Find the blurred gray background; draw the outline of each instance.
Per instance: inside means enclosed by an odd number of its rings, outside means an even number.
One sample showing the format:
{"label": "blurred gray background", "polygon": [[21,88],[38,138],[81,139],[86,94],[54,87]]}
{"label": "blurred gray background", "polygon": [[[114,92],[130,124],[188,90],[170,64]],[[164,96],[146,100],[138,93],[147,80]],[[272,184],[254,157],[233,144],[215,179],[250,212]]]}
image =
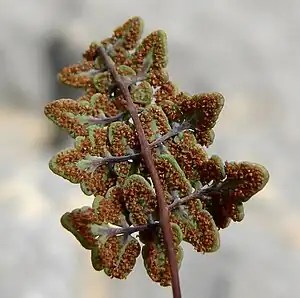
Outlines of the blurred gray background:
{"label": "blurred gray background", "polygon": [[47,167],[48,160],[56,152],[71,143],[65,134],[57,134],[54,125],[43,116],[43,107],[48,101],[62,97],[75,97],[79,94],[56,83],[56,72],[64,66],[79,61],[81,53],[92,40],[100,40],[110,35],[112,30],[131,16],[138,15],[145,19],[145,34],[157,29],[163,29],[168,33],[169,55],[169,71],[172,79],[183,90],[191,93],[217,91],[224,93],[226,103],[216,127],[216,139],[208,154],[219,154],[225,160],[246,160],[260,163],[266,166],[272,176],[266,189],[246,204],[246,216],[243,222],[221,232],[221,248],[215,254],[199,255],[189,246],[185,246],[185,257],[180,272],[183,297],[220,298],[300,298],[300,239],[299,160],[299,91],[300,1],[252,0],[194,1],[154,0],[150,1],[52,0],[22,0],[16,1],[0,0],[0,131],[1,135],[0,176],[0,298],[62,298],[171,297],[171,290],[160,288],[146,276],[140,259],[136,268],[126,281],[111,280],[102,273],[95,272],[90,265],[89,253],[80,247],[69,233],[62,229],[59,221],[61,214],[78,206],[90,204],[92,199],[84,197],[79,188],[52,174]]}

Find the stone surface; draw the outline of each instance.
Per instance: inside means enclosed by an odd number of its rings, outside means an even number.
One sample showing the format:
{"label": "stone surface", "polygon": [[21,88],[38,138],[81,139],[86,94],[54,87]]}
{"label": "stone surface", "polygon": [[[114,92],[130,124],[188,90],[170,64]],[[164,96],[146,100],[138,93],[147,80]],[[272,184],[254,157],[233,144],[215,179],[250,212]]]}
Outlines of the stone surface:
{"label": "stone surface", "polygon": [[227,101],[215,130],[217,139],[208,152],[218,154],[225,160],[247,160],[262,163],[270,171],[271,177],[266,189],[246,204],[246,216],[242,224],[235,224],[221,233],[221,249],[212,255],[199,255],[186,245],[184,261],[180,273],[184,297],[233,298],[270,298],[299,298],[300,254],[299,210],[298,153],[300,138],[298,131],[299,91],[299,24],[300,1],[259,0],[205,1],[175,2],[170,0],[162,1],[107,1],[91,0],[85,1],[29,0],[19,3],[15,1],[1,0],[0,21],[0,65],[0,131],[1,135],[0,176],[0,238],[0,289],[1,297],[18,298],[57,298],[171,297],[171,289],[162,289],[148,279],[140,263],[126,281],[114,281],[91,269],[88,252],[81,249],[72,237],[60,227],[59,219],[62,213],[77,206],[89,204],[91,200],[84,197],[79,188],[51,174],[47,167],[48,160],[58,148],[51,147],[48,140],[53,134],[53,127],[43,116],[43,106],[49,100],[79,94],[55,84],[56,73],[62,66],[78,60],[80,53],[91,40],[101,39],[110,34],[112,29],[131,16],[138,15],[144,17],[146,34],[155,29],[164,29],[168,34],[170,62],[168,67],[172,79],[183,89],[190,92],[221,91]]}

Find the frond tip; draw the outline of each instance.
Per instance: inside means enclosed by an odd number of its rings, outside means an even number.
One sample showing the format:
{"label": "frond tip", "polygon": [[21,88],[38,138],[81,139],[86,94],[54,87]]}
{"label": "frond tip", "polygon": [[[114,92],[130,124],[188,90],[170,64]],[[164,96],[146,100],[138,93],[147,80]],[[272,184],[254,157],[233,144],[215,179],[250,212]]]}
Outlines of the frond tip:
{"label": "frond tip", "polygon": [[219,249],[221,229],[227,228],[231,221],[239,222],[244,219],[246,202],[265,187],[269,179],[269,173],[263,165],[247,162],[225,162],[217,155],[208,156],[205,148],[212,144],[215,137],[214,128],[224,105],[224,96],[218,92],[202,93],[191,95],[180,90],[170,79],[166,69],[168,62],[167,37],[163,30],[154,31],[140,41],[143,29],[143,20],[138,17],[133,17],[114,30],[111,36],[100,41],[92,42],[82,56],[82,61],[62,69],[58,76],[61,82],[70,86],[83,89],[84,95],[77,99],[59,99],[47,104],[44,111],[45,115],[60,128],[66,130],[74,140],[74,146],[60,151],[51,158],[49,166],[53,173],[75,184],[79,184],[83,193],[94,198],[92,207],[87,206],[65,213],[61,218],[61,225],[73,235],[85,249],[90,251],[92,267],[97,271],[102,271],[111,278],[125,279],[133,269],[141,252],[145,268],[149,278],[163,286],[172,286],[175,298],[180,298],[178,271],[184,256],[182,242],[188,242],[197,252],[212,253]]}

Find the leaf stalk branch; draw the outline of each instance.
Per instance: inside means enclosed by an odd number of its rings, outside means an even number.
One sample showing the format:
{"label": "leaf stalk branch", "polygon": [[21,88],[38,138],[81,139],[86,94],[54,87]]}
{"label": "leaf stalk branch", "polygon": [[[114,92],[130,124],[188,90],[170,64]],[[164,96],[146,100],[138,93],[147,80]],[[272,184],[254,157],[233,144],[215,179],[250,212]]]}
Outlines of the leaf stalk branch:
{"label": "leaf stalk branch", "polygon": [[98,54],[103,57],[104,63],[107,69],[113,77],[124,97],[127,104],[127,109],[129,112],[135,125],[141,148],[141,154],[148,170],[154,186],[158,202],[159,208],[160,225],[162,227],[165,245],[166,248],[171,271],[172,283],[173,298],[181,298],[181,293],[178,270],[175,252],[173,244],[172,234],[169,217],[169,211],[165,199],[162,185],[160,181],[159,176],[155,167],[154,160],[151,152],[151,148],[147,140],[140,120],[138,116],[138,112],[134,104],[128,89],[129,85],[117,72],[113,62],[106,52],[103,46],[98,46]]}

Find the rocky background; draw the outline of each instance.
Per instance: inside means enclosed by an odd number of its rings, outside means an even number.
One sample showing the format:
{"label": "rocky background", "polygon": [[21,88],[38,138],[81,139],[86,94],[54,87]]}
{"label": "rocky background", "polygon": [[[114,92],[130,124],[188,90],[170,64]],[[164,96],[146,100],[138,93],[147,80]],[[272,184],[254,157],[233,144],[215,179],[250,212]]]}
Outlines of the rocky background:
{"label": "rocky background", "polygon": [[300,245],[299,154],[300,136],[298,127],[300,102],[299,78],[300,64],[299,54],[300,38],[300,2],[295,0],[243,0],[212,1],[136,0],[127,1],[75,0],[32,0],[16,1],[0,0],[0,131],[1,135],[0,176],[0,296],[4,298],[66,298],[171,297],[171,289],[164,289],[153,283],[145,274],[141,261],[126,281],[111,280],[102,273],[95,272],[90,265],[89,256],[59,224],[61,214],[75,207],[91,203],[77,187],[52,174],[47,167],[48,160],[56,151],[71,143],[64,134],[58,134],[54,127],[43,115],[43,107],[48,101],[62,97],[77,97],[75,92],[56,83],[56,72],[65,65],[79,60],[81,52],[93,40],[100,40],[109,35],[113,29],[131,16],[138,15],[145,19],[145,34],[156,29],[163,29],[168,33],[169,49],[169,70],[173,81],[190,93],[218,91],[225,95],[226,104],[215,130],[217,138],[208,153],[220,155],[224,160],[245,160],[257,162],[266,166],[272,176],[266,189],[246,204],[246,217],[242,223],[232,225],[221,233],[221,249],[214,254],[200,255],[186,245],[184,261],[180,273],[184,297],[219,298],[300,298]]}

